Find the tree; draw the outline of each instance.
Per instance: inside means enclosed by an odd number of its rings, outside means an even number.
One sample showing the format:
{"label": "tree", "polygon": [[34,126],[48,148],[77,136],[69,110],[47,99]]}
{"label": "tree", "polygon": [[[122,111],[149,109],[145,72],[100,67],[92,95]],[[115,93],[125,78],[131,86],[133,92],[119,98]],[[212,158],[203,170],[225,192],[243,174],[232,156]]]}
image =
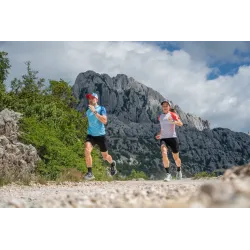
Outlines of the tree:
{"label": "tree", "polygon": [[7,57],[8,55],[8,53],[3,51],[0,51],[0,85],[2,85],[7,78],[9,73],[9,70],[11,67],[9,60]]}
{"label": "tree", "polygon": [[65,81],[61,79],[59,80],[61,81],[50,80],[49,93],[54,97],[62,101],[70,107],[74,107],[75,103],[76,105],[76,100],[72,94],[72,87]]}
{"label": "tree", "polygon": [[5,100],[6,92],[5,84],[4,83],[8,76],[9,72],[9,70],[11,67],[8,57],[7,58],[8,53],[3,51],[0,51],[0,111],[4,108],[4,104]]}
{"label": "tree", "polygon": [[42,90],[44,86],[45,79],[43,78],[38,78],[37,74],[40,72],[36,71],[35,71],[31,69],[31,62],[29,61],[24,63],[27,65],[27,73],[21,77],[23,78],[21,79],[19,79],[15,78],[15,79],[11,81],[11,86],[12,92],[16,93],[16,94],[21,92],[26,93],[40,93]]}

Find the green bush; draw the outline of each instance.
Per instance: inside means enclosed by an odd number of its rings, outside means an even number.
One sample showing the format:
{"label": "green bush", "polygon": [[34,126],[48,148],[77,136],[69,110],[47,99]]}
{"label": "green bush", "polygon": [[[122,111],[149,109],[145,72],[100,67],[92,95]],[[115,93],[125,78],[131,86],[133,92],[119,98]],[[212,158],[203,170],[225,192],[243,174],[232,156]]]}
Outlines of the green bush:
{"label": "green bush", "polygon": [[137,171],[134,169],[133,169],[130,174],[127,178],[127,180],[137,179],[142,178],[146,180],[148,179],[147,175],[143,172],[141,171]]}
{"label": "green bush", "polygon": [[216,177],[216,173],[212,172],[214,173],[209,173],[204,171],[199,173],[198,173],[194,175],[193,179],[210,178],[215,177]]}

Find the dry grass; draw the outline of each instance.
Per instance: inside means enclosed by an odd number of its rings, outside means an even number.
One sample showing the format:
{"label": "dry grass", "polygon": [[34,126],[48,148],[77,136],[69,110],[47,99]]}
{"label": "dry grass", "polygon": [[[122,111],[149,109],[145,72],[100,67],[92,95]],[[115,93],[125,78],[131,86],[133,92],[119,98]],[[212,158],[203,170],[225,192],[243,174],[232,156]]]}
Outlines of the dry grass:
{"label": "dry grass", "polygon": [[5,173],[1,172],[0,175],[0,186],[8,185],[9,184],[14,183],[22,185],[30,185],[32,181],[32,175],[29,174],[19,175],[14,172],[9,172]]}
{"label": "dry grass", "polygon": [[65,169],[58,177],[56,181],[57,183],[68,182],[79,182],[83,180],[83,173],[78,170],[74,168],[69,168],[71,169]]}
{"label": "dry grass", "polygon": [[[25,174],[21,176],[17,176],[17,174],[8,172],[9,173],[0,173],[0,187],[6,185],[13,183],[20,185],[31,185],[31,183],[38,183],[42,185],[47,185],[49,181],[47,178],[40,175],[30,174]],[[58,177],[56,180],[56,183],[71,182],[81,182],[83,179],[83,173],[78,170],[74,168],[70,168],[72,169],[67,169],[62,172]]]}
{"label": "dry grass", "polygon": [[217,176],[216,175],[215,173],[208,173],[204,171],[205,172],[201,172],[196,174],[195,175],[192,179],[196,180],[194,179],[212,178]]}

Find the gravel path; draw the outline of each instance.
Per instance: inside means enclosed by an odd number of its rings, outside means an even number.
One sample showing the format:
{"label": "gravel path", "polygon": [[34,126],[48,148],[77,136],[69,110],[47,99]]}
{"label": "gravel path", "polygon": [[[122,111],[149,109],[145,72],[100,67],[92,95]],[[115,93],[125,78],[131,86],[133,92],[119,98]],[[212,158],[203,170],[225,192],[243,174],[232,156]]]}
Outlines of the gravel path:
{"label": "gravel path", "polygon": [[184,179],[179,181],[174,180],[170,182],[156,181],[122,181],[102,182],[90,181],[92,182],[70,183],[64,183],[59,185],[51,183],[46,185],[34,184],[30,186],[9,185],[0,188],[0,207],[52,207],[56,208],[61,207],[187,207],[188,201],[190,196],[195,193],[200,186],[205,183],[213,183],[218,181],[214,179],[210,180],[198,180]]}

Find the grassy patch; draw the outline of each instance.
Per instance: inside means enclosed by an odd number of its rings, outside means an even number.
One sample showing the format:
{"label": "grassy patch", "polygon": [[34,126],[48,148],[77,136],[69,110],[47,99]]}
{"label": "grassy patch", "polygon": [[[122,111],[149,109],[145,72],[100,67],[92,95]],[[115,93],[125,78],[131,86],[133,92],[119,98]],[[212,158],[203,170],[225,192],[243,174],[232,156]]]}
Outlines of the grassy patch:
{"label": "grassy patch", "polygon": [[60,183],[65,182],[79,182],[83,180],[83,173],[76,169],[76,168],[72,168],[70,169],[66,169],[61,172],[58,177],[56,181]]}
{"label": "grassy patch", "polygon": [[215,172],[209,173],[204,171],[196,174],[195,174],[193,178],[191,179],[196,179],[209,178],[216,177],[216,173]]}
{"label": "grassy patch", "polygon": [[22,185],[30,185],[32,181],[32,176],[30,174],[26,174],[21,176],[17,176],[14,172],[10,172],[6,173],[1,173],[0,176],[0,186],[8,185],[9,184],[14,183]]}

